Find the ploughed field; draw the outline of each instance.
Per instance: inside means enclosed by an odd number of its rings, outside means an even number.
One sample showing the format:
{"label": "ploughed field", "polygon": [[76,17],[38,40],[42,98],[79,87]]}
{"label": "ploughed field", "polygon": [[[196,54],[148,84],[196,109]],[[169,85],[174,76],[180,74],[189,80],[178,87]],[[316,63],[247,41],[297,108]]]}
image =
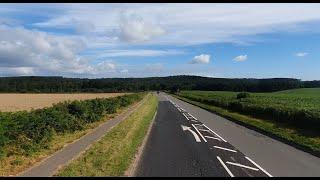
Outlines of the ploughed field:
{"label": "ploughed field", "polygon": [[249,93],[249,96],[238,99],[237,96],[238,92],[216,91],[181,91],[178,95],[188,99],[224,108],[233,111],[249,115],[260,118],[273,120],[286,123],[301,128],[319,128],[320,122],[320,88],[303,88],[299,89],[295,89],[270,93]]}
{"label": "ploughed field", "polygon": [[127,93],[77,93],[73,94],[69,93],[59,94],[47,94],[43,93],[39,94],[17,93],[0,93],[0,111],[5,112],[9,112],[25,110],[37,109],[45,107],[48,107],[59,102],[61,102],[69,100],[71,101],[76,100],[82,100],[100,98],[106,98],[120,96],[125,94]]}

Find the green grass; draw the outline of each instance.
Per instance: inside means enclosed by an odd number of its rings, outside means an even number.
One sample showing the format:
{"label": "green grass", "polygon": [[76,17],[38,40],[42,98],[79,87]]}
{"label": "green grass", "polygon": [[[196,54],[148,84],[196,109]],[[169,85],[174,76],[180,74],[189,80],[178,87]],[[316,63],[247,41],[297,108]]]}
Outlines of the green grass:
{"label": "green grass", "polygon": [[148,128],[156,111],[158,102],[157,97],[153,95],[149,95],[148,99],[130,116],[115,127],[99,141],[91,146],[85,153],[58,172],[56,176],[123,176],[125,171],[127,170],[133,160],[135,155],[145,136]]}
{"label": "green grass", "polygon": [[[262,109],[266,107],[285,112],[290,110],[299,112],[305,110],[312,112],[314,117],[319,119],[320,103],[320,88],[312,88],[308,89],[299,89],[275,92],[273,93],[250,93],[250,97],[240,100],[236,100],[236,92],[222,92],[206,91],[183,91],[179,94],[178,98],[218,114],[229,119],[244,125],[247,125],[261,131],[272,135],[299,147],[307,151],[309,151],[317,155],[320,153],[320,137],[319,126],[313,127],[312,128],[313,122],[303,119],[296,119],[302,121],[299,123],[292,123],[292,121],[279,120],[276,118],[270,118],[273,114],[266,116],[259,116],[259,112],[250,113],[250,111],[246,111],[246,108],[258,107],[257,110]],[[232,102],[244,104],[241,111],[235,111],[238,109],[230,109],[230,104]],[[307,124],[304,126],[298,126],[303,123]],[[289,116],[292,114],[284,114]]]}
{"label": "green grass", "polygon": [[[250,97],[246,99],[246,102],[253,104],[262,103],[266,106],[268,105],[272,106],[277,105],[275,106],[280,106],[284,105],[288,108],[307,109],[305,108],[320,111],[320,88],[302,88],[300,89],[295,89],[291,90],[281,91],[270,93],[250,93]],[[236,100],[236,96],[238,92],[218,91],[182,91],[179,95],[185,95],[203,98],[211,99],[215,99],[223,101],[230,102]]]}
{"label": "green grass", "polygon": [[291,95],[296,96],[301,96],[301,95],[305,97],[315,97],[319,98],[320,96],[320,88],[300,88],[298,89],[294,89],[282,91],[280,91],[272,93],[273,94]]}
{"label": "green grass", "polygon": [[298,128],[309,129],[315,131],[319,131],[320,123],[320,88],[306,88],[302,89],[299,89],[275,92],[273,93],[249,93],[250,96],[241,100],[236,98],[238,93],[236,92],[212,91],[183,91],[179,93],[179,96],[187,98],[191,100],[200,102],[205,104],[212,105],[255,117],[258,118],[288,123]]}

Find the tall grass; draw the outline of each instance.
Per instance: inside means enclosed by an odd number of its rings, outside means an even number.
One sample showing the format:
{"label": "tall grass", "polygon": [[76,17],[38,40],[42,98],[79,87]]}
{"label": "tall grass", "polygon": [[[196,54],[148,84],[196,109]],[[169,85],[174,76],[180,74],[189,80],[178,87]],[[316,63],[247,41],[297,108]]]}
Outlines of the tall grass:
{"label": "tall grass", "polygon": [[150,95],[146,101],[132,114],[127,118],[116,126],[99,141],[91,146],[85,153],[58,172],[56,176],[122,176],[132,162],[138,149],[142,142],[152,121],[152,119],[156,111],[158,103],[156,96]]}

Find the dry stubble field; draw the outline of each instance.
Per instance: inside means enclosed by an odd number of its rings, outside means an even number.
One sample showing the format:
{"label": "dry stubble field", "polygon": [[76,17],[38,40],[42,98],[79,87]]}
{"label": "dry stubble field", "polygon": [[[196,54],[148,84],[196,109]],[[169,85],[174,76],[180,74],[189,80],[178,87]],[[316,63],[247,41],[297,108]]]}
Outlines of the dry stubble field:
{"label": "dry stubble field", "polygon": [[21,94],[17,93],[0,93],[0,111],[5,112],[11,111],[15,111],[28,110],[41,108],[51,106],[52,104],[68,100],[81,100],[98,98],[102,98],[113,97],[123,95],[129,93],[82,93],[66,94],[68,93],[62,94],[31,94],[25,93]]}

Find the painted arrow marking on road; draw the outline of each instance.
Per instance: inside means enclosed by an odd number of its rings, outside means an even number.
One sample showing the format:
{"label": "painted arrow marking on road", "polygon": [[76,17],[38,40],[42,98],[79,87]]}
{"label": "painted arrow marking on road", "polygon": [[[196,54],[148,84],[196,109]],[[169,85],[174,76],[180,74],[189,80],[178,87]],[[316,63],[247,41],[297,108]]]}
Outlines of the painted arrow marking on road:
{"label": "painted arrow marking on road", "polygon": [[199,137],[193,130],[190,129],[192,128],[187,126],[181,125],[182,130],[184,131],[188,130],[187,131],[191,132],[196,140],[196,142],[201,142],[200,138]]}

